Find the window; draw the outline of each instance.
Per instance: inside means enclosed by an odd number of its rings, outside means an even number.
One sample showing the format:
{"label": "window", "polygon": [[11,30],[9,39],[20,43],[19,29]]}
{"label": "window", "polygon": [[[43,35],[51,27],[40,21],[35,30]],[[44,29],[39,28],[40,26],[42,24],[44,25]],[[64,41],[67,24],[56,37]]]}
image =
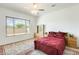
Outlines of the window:
{"label": "window", "polygon": [[26,32],[25,20],[22,20],[16,19],[14,27],[15,27],[15,34],[23,33],[27,33]]}
{"label": "window", "polygon": [[7,35],[13,35],[14,31],[13,28],[14,30],[13,26],[14,28],[13,23],[13,19],[9,18],[7,18]]}
{"label": "window", "polygon": [[29,33],[30,27],[30,21],[25,19],[23,19],[12,17],[6,16],[7,22],[7,28],[6,26],[7,30],[7,36],[17,35],[20,34],[24,34]]}

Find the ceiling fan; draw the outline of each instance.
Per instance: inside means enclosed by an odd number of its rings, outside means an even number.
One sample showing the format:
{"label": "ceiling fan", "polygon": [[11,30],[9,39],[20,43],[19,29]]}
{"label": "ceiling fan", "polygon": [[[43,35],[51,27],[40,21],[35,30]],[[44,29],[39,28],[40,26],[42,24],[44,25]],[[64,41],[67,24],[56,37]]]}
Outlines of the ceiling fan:
{"label": "ceiling fan", "polygon": [[33,4],[32,8],[33,6],[32,14],[36,14],[34,15],[39,14],[39,11],[45,11],[45,9],[39,8],[40,9],[36,8],[39,6],[35,3],[33,3]]}
{"label": "ceiling fan", "polygon": [[[37,15],[41,12],[45,11],[45,9],[43,8],[38,8],[39,3],[38,5],[38,3],[33,3],[32,5],[32,9],[31,13],[35,15]],[[48,7],[55,7],[56,5],[57,4],[52,4]]]}

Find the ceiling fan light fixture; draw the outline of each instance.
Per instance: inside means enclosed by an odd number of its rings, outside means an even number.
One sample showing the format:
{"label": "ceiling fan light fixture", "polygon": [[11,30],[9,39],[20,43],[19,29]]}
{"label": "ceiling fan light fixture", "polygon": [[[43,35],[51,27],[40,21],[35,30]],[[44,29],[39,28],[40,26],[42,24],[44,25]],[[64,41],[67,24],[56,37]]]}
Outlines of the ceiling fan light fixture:
{"label": "ceiling fan light fixture", "polygon": [[35,3],[33,3],[33,8],[37,8],[37,4]]}
{"label": "ceiling fan light fixture", "polygon": [[32,10],[31,13],[35,15],[39,14],[38,13],[38,11],[36,10]]}

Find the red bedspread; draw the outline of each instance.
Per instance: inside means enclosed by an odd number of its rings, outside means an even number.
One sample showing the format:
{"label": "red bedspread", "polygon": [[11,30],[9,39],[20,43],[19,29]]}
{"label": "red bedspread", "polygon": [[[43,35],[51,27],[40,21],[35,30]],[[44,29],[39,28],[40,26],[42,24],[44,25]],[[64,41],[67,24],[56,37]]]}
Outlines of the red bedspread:
{"label": "red bedspread", "polygon": [[39,39],[34,41],[35,45],[35,49],[38,49],[48,54],[53,55],[59,55],[63,54],[64,49],[65,47],[65,43],[64,39],[62,39],[54,37],[44,37]]}

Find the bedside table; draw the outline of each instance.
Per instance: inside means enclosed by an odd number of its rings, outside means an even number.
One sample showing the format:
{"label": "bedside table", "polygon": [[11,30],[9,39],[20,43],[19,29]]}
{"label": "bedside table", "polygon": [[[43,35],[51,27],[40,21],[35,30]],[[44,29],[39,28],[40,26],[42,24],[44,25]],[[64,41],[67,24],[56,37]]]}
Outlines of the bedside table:
{"label": "bedside table", "polygon": [[74,37],[68,37],[67,42],[67,44],[69,47],[76,48],[77,46],[76,38]]}
{"label": "bedside table", "polygon": [[35,36],[34,37],[36,41],[38,39],[42,37],[37,33],[35,33]]}

